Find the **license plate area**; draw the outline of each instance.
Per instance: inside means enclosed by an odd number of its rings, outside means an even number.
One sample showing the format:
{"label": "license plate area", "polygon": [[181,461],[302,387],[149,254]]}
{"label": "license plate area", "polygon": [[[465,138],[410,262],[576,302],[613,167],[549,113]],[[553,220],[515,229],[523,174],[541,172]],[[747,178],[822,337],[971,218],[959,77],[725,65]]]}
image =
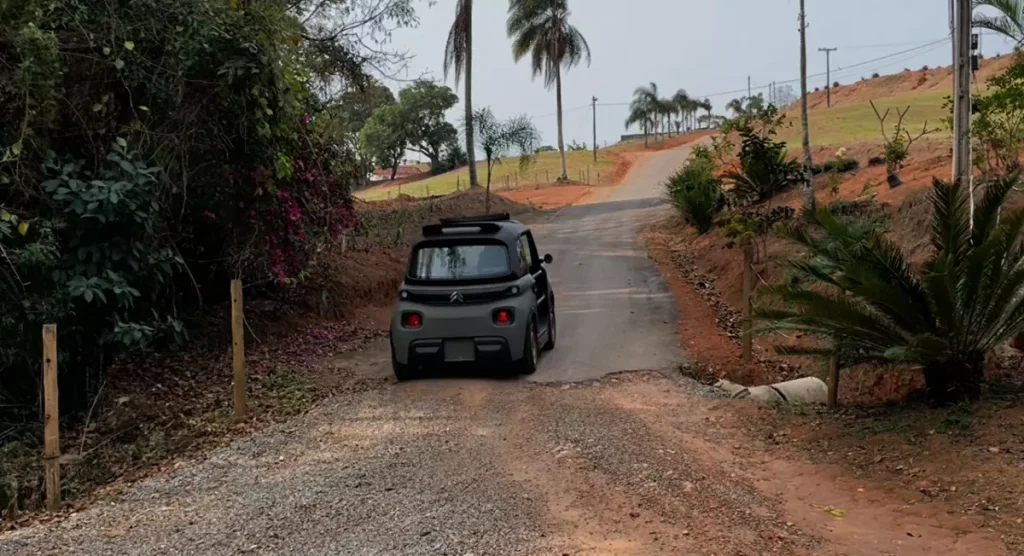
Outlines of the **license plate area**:
{"label": "license plate area", "polygon": [[446,340],[444,343],[444,358],[446,362],[469,362],[475,360],[475,343],[470,339],[461,339],[459,340]]}

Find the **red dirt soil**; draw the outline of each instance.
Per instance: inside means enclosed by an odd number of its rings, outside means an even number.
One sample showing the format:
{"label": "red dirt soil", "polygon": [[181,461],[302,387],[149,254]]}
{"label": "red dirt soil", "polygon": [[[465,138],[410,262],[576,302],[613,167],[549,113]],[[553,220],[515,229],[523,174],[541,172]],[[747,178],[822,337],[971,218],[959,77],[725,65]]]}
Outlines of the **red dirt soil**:
{"label": "red dirt soil", "polygon": [[[953,90],[953,74],[951,65],[934,69],[905,72],[868,79],[832,89],[832,106],[864,103],[870,100],[917,92],[948,91]],[[995,76],[1004,72],[1010,66],[1013,56],[1005,55],[1000,57],[981,60],[980,71],[976,73],[975,82],[982,85]],[[824,108],[827,103],[827,93],[823,90],[808,95],[809,109]]]}

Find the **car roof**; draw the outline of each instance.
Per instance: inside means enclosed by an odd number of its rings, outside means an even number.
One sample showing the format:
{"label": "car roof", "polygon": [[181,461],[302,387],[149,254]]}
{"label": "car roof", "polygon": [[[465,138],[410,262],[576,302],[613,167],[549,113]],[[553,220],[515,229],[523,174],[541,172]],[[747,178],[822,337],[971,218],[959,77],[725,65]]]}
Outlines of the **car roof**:
{"label": "car roof", "polygon": [[509,214],[504,213],[493,215],[441,219],[440,223],[423,226],[421,242],[428,241],[458,239],[497,239],[509,245],[514,245],[522,234],[529,230],[526,226],[518,221],[512,220]]}

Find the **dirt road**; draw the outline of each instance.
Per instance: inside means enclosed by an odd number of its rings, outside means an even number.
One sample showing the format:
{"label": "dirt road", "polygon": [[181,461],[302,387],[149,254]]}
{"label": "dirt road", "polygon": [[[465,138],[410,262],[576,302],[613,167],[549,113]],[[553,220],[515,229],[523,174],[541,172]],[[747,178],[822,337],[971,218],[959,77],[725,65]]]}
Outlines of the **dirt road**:
{"label": "dirt road", "polygon": [[[0,537],[0,554],[245,554],[352,555],[743,554],[1003,554],[996,536],[936,505],[918,503],[918,493],[879,489],[827,467],[811,465],[779,445],[776,439],[752,435],[746,423],[762,409],[716,398],[709,390],[671,371],[683,358],[673,334],[675,302],[638,245],[635,228],[655,210],[656,183],[686,156],[684,150],[653,155],[601,203],[568,209],[538,229],[539,242],[555,254],[561,342],[531,381],[447,378],[396,385],[334,398],[305,416],[220,449],[202,462],[185,462],[71,518]],[[370,377],[388,374],[387,347],[335,363]]]}

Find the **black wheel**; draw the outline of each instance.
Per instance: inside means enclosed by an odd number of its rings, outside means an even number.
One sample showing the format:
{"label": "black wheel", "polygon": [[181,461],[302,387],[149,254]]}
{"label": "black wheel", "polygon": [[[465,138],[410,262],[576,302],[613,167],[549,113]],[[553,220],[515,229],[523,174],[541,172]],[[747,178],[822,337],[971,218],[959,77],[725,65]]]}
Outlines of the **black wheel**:
{"label": "black wheel", "polygon": [[557,331],[556,320],[556,314],[553,302],[550,306],[549,322],[549,329],[548,338],[542,349],[545,351],[549,351],[554,349],[556,344]]}
{"label": "black wheel", "polygon": [[521,374],[529,375],[536,372],[539,353],[537,331],[532,318],[530,319],[527,326],[523,357],[519,362],[519,370]]}
{"label": "black wheel", "polygon": [[403,382],[411,380],[414,378],[412,370],[409,365],[398,362],[395,353],[393,342],[389,336],[389,342],[391,350],[391,360],[393,372],[398,382]]}
{"label": "black wheel", "polygon": [[409,366],[398,362],[393,356],[392,358],[392,364],[393,372],[398,382],[405,382],[413,379],[414,375]]}

